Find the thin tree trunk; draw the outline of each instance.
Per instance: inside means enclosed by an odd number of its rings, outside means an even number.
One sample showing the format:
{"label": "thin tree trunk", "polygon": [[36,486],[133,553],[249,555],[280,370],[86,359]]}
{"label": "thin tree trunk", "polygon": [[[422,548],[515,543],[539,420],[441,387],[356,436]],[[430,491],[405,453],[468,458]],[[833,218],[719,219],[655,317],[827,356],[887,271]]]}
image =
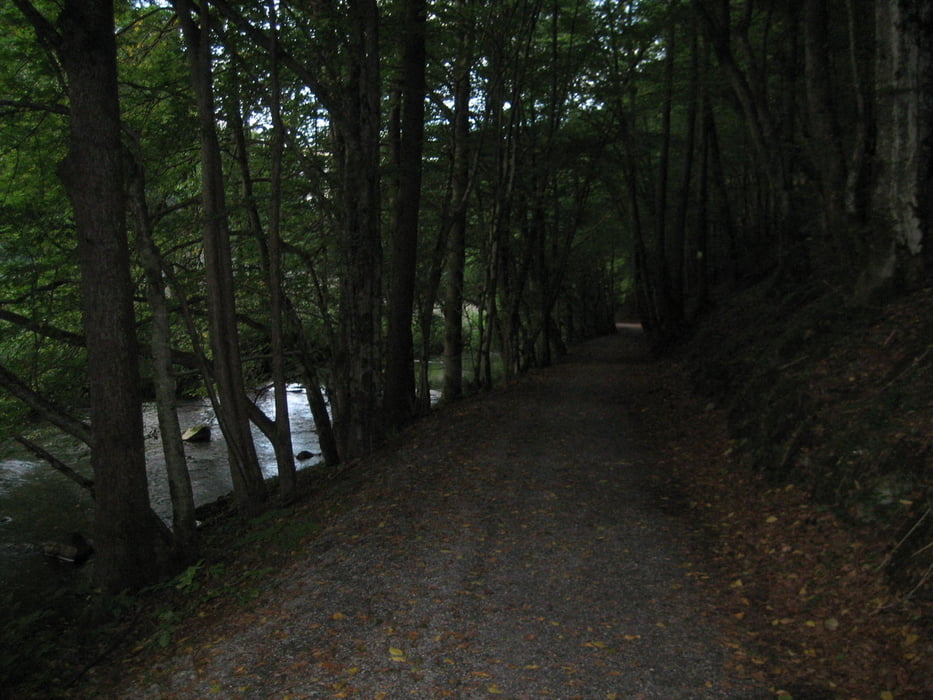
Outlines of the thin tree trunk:
{"label": "thin tree trunk", "polygon": [[269,5],[271,32],[271,75],[272,156],[271,193],[268,240],[268,255],[269,259],[268,282],[270,293],[270,339],[275,408],[275,449],[279,479],[280,498],[285,501],[291,500],[295,494],[297,479],[288,408],[287,380],[285,361],[284,322],[284,301],[281,241],[281,203],[282,161],[285,129],[281,113],[278,52],[278,24],[276,0],[270,0]]}
{"label": "thin tree trunk", "polygon": [[[763,174],[768,188],[768,197],[762,210],[767,212],[777,230],[778,273],[790,262],[789,257],[792,252],[791,237],[799,233],[791,230],[790,187],[787,175],[786,156],[777,123],[763,91],[756,91],[747,75],[739,65],[732,48],[732,33],[729,0],[721,0],[711,3],[707,0],[693,0],[693,5],[713,47],[720,65],[744,114],[752,141],[759,171]],[[710,10],[709,4],[715,5],[716,10]]]}
{"label": "thin tree trunk", "polygon": [[383,419],[386,430],[396,430],[410,421],[416,413],[412,327],[421,189],[423,138],[424,133],[426,0],[407,0],[403,5],[403,27],[404,39],[402,55],[401,112],[397,181],[398,187],[395,205],[388,307],[385,382],[383,401]]}
{"label": "thin tree trunk", "polygon": [[[447,272],[444,300],[444,377],[443,398],[448,401],[460,398],[463,393],[463,333],[465,253],[467,222],[467,202],[470,185],[468,140],[470,131],[469,118],[469,103],[471,91],[470,69],[473,50],[473,21],[463,34],[455,66],[454,89],[452,185],[451,194],[453,220],[447,242],[446,264]],[[461,0],[458,7],[465,9],[467,0]]]}
{"label": "thin tree trunk", "polygon": [[811,159],[818,174],[822,206],[824,236],[833,248],[830,259],[848,255],[850,246],[843,239],[845,204],[846,162],[842,147],[838,122],[833,105],[832,88],[833,76],[829,57],[828,18],[826,0],[805,0],[803,21],[804,33],[806,91],[808,110],[811,153]]}
{"label": "thin tree trunk", "polygon": [[870,135],[873,131],[874,112],[869,98],[870,82],[863,77],[866,71],[859,66],[857,29],[863,25],[857,15],[852,0],[845,0],[850,69],[856,101],[855,132],[847,170],[848,176],[846,184],[845,205],[847,214],[854,216],[859,223],[866,222],[870,213],[871,195],[870,191],[871,175],[871,152],[873,145]]}
{"label": "thin tree trunk", "polygon": [[704,90],[701,98],[700,115],[700,142],[698,147],[700,155],[696,232],[695,237],[695,254],[693,264],[693,305],[688,315],[688,320],[695,318],[704,310],[708,302],[709,289],[708,285],[709,231],[709,197],[710,125],[707,121],[709,111],[708,104],[708,96]]}
{"label": "thin tree trunk", "polygon": [[690,93],[687,109],[686,122],[686,131],[683,147],[683,169],[676,212],[677,217],[673,230],[674,235],[670,248],[672,255],[672,294],[676,309],[675,313],[678,320],[683,320],[687,301],[685,297],[686,281],[686,272],[685,261],[687,253],[687,246],[690,239],[688,228],[690,205],[693,200],[693,175],[696,144],[700,73],[699,68],[699,33],[695,24],[691,30],[691,48]]}
{"label": "thin tree trunk", "polygon": [[168,305],[166,300],[161,257],[152,234],[152,225],[146,200],[144,176],[141,164],[131,163],[132,175],[129,182],[130,206],[135,226],[137,249],[147,282],[146,293],[152,316],[152,325],[150,342],[158,421],[173,512],[173,550],[177,564],[184,566],[194,561],[197,555],[198,545],[194,498],[176,408],[176,384],[172,361],[171,332]]}
{"label": "thin tree trunk", "polygon": [[[652,344],[657,342],[660,322],[658,315],[656,272],[650,263],[641,209],[641,200],[638,189],[638,162],[632,145],[633,141],[628,124],[627,109],[620,98],[616,105],[616,118],[623,147],[624,177],[627,187],[627,197],[629,205],[629,217],[632,229],[636,303],[637,311],[643,327]],[[616,205],[622,214],[622,205],[617,201]]]}
{"label": "thin tree trunk", "polygon": [[[286,351],[290,349],[298,353],[303,367],[302,372],[306,381],[306,392],[322,450],[327,464],[338,464],[339,460],[334,443],[331,421],[321,394],[314,355],[308,348],[301,321],[283,289],[280,303],[283,307],[285,332],[281,352],[283,362]],[[249,162],[249,150],[244,125],[240,115],[241,107],[235,99],[228,112],[236,145],[237,162],[241,173],[244,201],[249,231],[256,241],[259,249],[261,264],[267,280],[271,279],[271,265],[270,234],[264,231],[258,206],[253,190],[253,178]],[[287,432],[276,429],[274,420],[270,425],[263,422],[264,414],[251,410],[252,421],[263,433],[273,447],[280,475],[289,471],[289,464],[294,465],[294,452],[291,442],[290,425]],[[270,60],[276,61],[279,54],[276,50],[270,54]],[[283,124],[280,136],[284,139],[287,135]],[[280,247],[284,244],[280,234],[278,241]],[[285,493],[289,490],[286,479]],[[280,415],[278,406],[275,415]]]}
{"label": "thin tree trunk", "polygon": [[[196,10],[189,0],[173,0],[188,48],[189,66],[197,104],[201,133],[201,150],[203,225],[203,240],[214,374],[219,398],[218,419],[227,441],[232,480],[238,506],[245,514],[257,510],[265,498],[265,486],[250,428],[248,400],[243,381],[239,337],[236,320],[233,272],[220,149],[216,128],[212,80],[209,6],[205,2]],[[200,12],[197,24],[193,16],[194,11]]]}
{"label": "thin tree trunk", "polygon": [[708,143],[712,182],[718,193],[718,217],[722,222],[722,226],[726,239],[725,244],[727,259],[723,267],[727,276],[727,282],[730,289],[736,285],[739,267],[737,237],[736,227],[730,195],[726,181],[715,118],[710,101],[705,99],[704,108],[704,120]]}
{"label": "thin tree trunk", "polygon": [[661,149],[658,164],[658,174],[655,212],[656,220],[656,254],[654,262],[657,268],[657,286],[656,293],[658,330],[664,340],[673,336],[680,321],[677,313],[678,301],[674,296],[669,258],[668,201],[671,140],[671,120],[673,89],[676,25],[673,13],[669,10],[670,14],[665,59],[664,99],[662,108]]}

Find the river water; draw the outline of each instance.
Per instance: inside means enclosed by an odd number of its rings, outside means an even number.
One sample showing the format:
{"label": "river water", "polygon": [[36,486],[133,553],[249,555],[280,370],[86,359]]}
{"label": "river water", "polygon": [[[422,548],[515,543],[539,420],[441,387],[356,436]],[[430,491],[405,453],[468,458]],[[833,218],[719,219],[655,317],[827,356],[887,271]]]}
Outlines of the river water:
{"label": "river water", "polygon": [[[13,446],[6,446],[0,457],[0,603],[21,602],[28,608],[28,601],[40,599],[63,587],[72,587],[86,576],[86,570],[50,560],[40,553],[39,546],[46,541],[67,542],[72,531],[91,536],[92,502],[86,491],[47,465]],[[211,426],[212,440],[206,443],[186,443],[185,449],[196,502],[200,506],[232,491],[225,443],[210,405],[207,400],[179,401],[178,412],[182,430],[198,425]],[[147,403],[144,407],[144,425],[150,496],[153,509],[170,524],[171,506],[155,406]],[[298,464],[299,468],[317,463],[318,443],[304,389],[299,385],[290,385],[287,391],[294,453],[309,451],[315,456]],[[61,437],[55,437],[42,444],[52,453],[87,476],[92,476],[87,447]],[[264,476],[271,477],[277,473],[273,447],[255,427],[254,438]],[[256,404],[269,416],[274,416],[274,392],[269,389],[255,391]]]}

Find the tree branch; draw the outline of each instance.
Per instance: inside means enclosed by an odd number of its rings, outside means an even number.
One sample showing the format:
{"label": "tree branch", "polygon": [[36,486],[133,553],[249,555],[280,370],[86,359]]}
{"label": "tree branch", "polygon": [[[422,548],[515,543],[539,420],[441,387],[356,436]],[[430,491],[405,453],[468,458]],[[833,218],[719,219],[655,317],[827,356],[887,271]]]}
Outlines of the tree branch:
{"label": "tree branch", "polygon": [[80,486],[86,489],[90,492],[92,499],[95,497],[94,486],[94,481],[85,477],[37,444],[20,435],[13,435],[13,439],[22,445],[37,457],[45,461],[55,469]]}
{"label": "tree branch", "polygon": [[60,44],[62,40],[61,34],[57,30],[53,24],[28,0],[13,0],[14,3],[30,24],[32,24],[41,43],[54,51]]}
{"label": "tree branch", "polygon": [[0,320],[8,322],[44,337],[60,341],[75,347],[85,347],[85,337],[82,335],[39,322],[15,312],[0,308]]}
{"label": "tree branch", "polygon": [[[301,79],[310,87],[325,108],[332,113],[339,112],[339,105],[331,90],[326,86],[304,65],[279,45],[276,53],[279,61]],[[248,36],[259,46],[271,51],[271,39],[263,31],[252,24],[236,10],[225,0],[209,0],[212,5],[241,31]]]}
{"label": "tree branch", "polygon": [[34,102],[27,100],[20,100],[0,99],[0,107],[12,108],[9,111],[28,111],[45,112],[64,115],[69,115],[69,110],[67,106],[58,104],[51,104]]}
{"label": "tree branch", "polygon": [[88,425],[68,414],[65,410],[31,388],[5,366],[0,365],[0,386],[38,413],[42,417],[58,427],[68,434],[89,445],[91,441],[91,430]]}

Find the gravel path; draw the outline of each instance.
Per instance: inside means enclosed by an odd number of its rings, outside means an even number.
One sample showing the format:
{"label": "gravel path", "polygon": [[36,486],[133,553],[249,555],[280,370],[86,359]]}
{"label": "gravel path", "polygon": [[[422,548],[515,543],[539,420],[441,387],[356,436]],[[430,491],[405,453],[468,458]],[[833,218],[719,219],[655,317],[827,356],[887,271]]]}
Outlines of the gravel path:
{"label": "gravel path", "polygon": [[624,332],[579,346],[556,367],[535,373],[490,395],[445,408],[418,425],[393,448],[356,467],[372,475],[367,486],[354,496],[354,506],[324,528],[295,562],[272,581],[255,606],[235,617],[203,625],[159,666],[127,681],[120,697],[133,698],[601,698],[766,698],[772,695],[728,677],[716,617],[693,584],[698,539],[681,520],[665,512],[651,478],[652,458],[638,449],[633,430],[644,350],[639,334]]}

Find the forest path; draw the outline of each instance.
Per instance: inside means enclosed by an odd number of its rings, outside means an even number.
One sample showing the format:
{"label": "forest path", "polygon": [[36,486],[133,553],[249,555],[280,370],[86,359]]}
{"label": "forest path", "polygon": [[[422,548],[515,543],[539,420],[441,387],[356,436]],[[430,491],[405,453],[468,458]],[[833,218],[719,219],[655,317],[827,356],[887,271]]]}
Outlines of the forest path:
{"label": "forest path", "polygon": [[652,390],[641,376],[647,357],[642,336],[632,328],[578,346],[555,367],[536,372],[492,394],[444,408],[403,435],[393,448],[353,467],[368,476],[348,507],[302,550],[290,567],[273,577],[256,603],[199,625],[156,666],[132,673],[117,695],[129,698],[486,698],[759,698],[772,696],[727,676],[718,619],[695,585],[695,561],[702,557],[702,542],[683,520],[667,513],[652,473],[653,457],[636,438],[639,397]]}

